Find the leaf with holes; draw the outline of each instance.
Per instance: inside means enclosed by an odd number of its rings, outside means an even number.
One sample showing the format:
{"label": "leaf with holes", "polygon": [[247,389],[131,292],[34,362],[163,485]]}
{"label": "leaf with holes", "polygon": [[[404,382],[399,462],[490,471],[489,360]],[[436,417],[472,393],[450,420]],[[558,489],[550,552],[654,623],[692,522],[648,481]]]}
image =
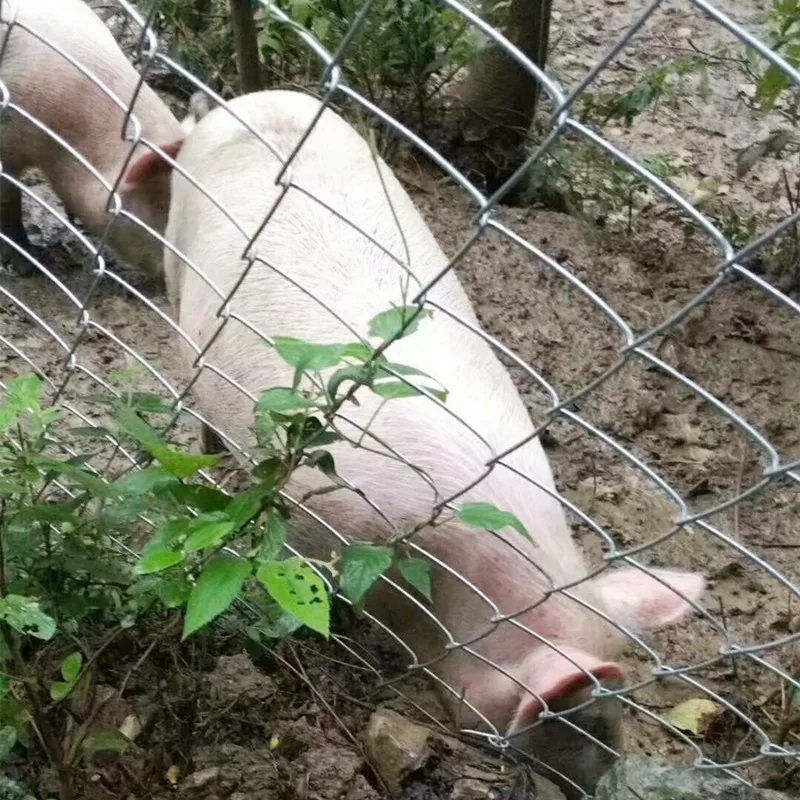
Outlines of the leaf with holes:
{"label": "leaf with holes", "polygon": [[229,555],[219,555],[208,562],[201,573],[188,601],[182,637],[184,639],[213,620],[228,608],[239,594],[246,579],[251,573],[251,563],[246,559]]}
{"label": "leaf with holes", "polygon": [[41,611],[38,601],[34,598],[10,594],[0,601],[0,617],[10,626],[21,633],[28,634],[43,640],[50,640],[56,631],[56,624],[53,618]]}
{"label": "leaf with holes", "polygon": [[330,618],[330,601],[325,584],[309,565],[300,558],[291,558],[283,561],[269,561],[259,567],[257,577],[278,605],[284,610],[293,615],[305,625],[327,638],[329,634]]}
{"label": "leaf with holes", "polygon": [[341,588],[346,597],[355,604],[359,603],[379,577],[391,566],[394,556],[393,548],[375,545],[356,544],[345,546],[342,551]]}
{"label": "leaf with holes", "polygon": [[513,514],[501,510],[488,503],[473,503],[462,506],[458,513],[459,518],[469,525],[491,531],[497,531],[507,527],[511,527],[527,540],[533,544],[533,540],[523,525]]}

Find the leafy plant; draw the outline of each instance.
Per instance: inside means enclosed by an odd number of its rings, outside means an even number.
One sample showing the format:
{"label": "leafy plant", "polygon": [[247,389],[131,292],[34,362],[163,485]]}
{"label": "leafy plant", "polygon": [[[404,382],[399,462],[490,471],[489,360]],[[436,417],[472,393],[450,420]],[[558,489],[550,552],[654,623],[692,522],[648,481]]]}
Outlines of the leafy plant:
{"label": "leafy plant", "polygon": [[[30,722],[64,786],[63,797],[71,797],[71,772],[82,753],[119,752],[129,744],[120,731],[83,725],[77,740],[66,750],[56,735],[58,714],[65,714],[96,653],[74,646],[85,626],[98,624],[119,630],[140,624],[153,614],[183,613],[183,639],[197,634],[242,598],[252,611],[246,633],[255,640],[282,638],[304,627],[325,637],[330,634],[331,594],[337,590],[360,610],[377,580],[391,570],[425,601],[432,601],[430,563],[413,555],[407,542],[414,529],[377,542],[359,541],[345,546],[327,561],[300,558],[285,551],[292,509],[282,491],[298,468],[316,469],[331,481],[325,492],[345,489],[328,446],[345,440],[336,426],[337,411],[362,387],[386,401],[418,402],[423,394],[445,403],[448,393],[423,371],[390,361],[385,351],[394,341],[413,334],[431,313],[416,306],[401,306],[376,315],[369,325],[369,343],[318,344],[287,337],[275,337],[270,346],[293,371],[292,385],[267,388],[255,403],[256,464],[250,485],[231,495],[206,482],[207,471],[216,469],[228,456],[190,454],[167,438],[176,410],[156,396],[139,390],[142,375],[136,368],[115,376],[116,392],[93,397],[107,424],[70,428],[66,437],[60,411],[43,404],[43,382],[33,375],[10,382],[0,400],[0,669],[0,764],[16,745],[28,746]],[[462,523],[493,530],[509,529],[530,540],[528,533],[514,516],[486,504],[469,504],[458,512]],[[36,657],[38,640],[60,651],[59,677],[43,672]],[[109,448],[134,460],[121,472],[108,457]],[[130,546],[147,538],[138,560],[129,558]]]}
{"label": "leafy plant", "polygon": [[584,121],[592,122],[603,128],[611,120],[631,126],[636,118],[647,111],[655,112],[660,102],[673,100],[682,90],[685,78],[692,75],[701,75],[700,94],[702,98],[708,93],[707,80],[708,58],[701,54],[677,58],[662,66],[646,71],[630,90],[623,92],[585,92],[580,98],[580,112]]}
{"label": "leafy plant", "polygon": [[[800,0],[773,0],[771,9],[767,16],[768,31],[766,37],[766,42],[772,50],[783,57],[791,67],[800,68]],[[788,92],[791,96],[791,100],[786,109],[787,115],[795,122],[799,94],[790,79],[781,69],[751,55],[751,60],[755,61],[757,73],[756,98],[763,110],[768,111],[775,109],[779,102]]]}

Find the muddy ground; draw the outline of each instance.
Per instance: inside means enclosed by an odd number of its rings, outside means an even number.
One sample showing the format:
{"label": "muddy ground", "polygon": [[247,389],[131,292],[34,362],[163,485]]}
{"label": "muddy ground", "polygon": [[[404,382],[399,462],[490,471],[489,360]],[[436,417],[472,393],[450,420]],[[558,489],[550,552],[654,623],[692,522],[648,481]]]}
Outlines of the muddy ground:
{"label": "muddy ground", "polygon": [[[96,682],[117,689],[152,641],[155,655],[132,674],[108,724],[118,724],[132,708],[149,721],[124,767],[100,760],[88,771],[83,797],[167,797],[175,794],[195,798],[260,797],[371,798],[386,792],[366,765],[361,743],[371,707],[380,700],[417,719],[415,708],[386,690],[376,695],[347,650],[306,641],[275,654],[241,655],[241,642],[220,635],[192,651],[153,631],[151,637],[110,649]],[[759,747],[771,741],[798,750],[800,724],[791,721],[790,687],[777,671],[800,673],[800,654],[794,645],[771,646],[798,629],[797,604],[788,588],[764,566],[800,586],[797,486],[777,479],[751,497],[709,518],[713,531],[690,525],[641,554],[647,564],[702,570],[710,582],[704,605],[710,617],[647,639],[665,666],[688,669],[687,678],[651,682],[632,696],[625,716],[629,750],[690,763],[699,756],[736,767],[744,778],[780,782],[788,763],[759,756]],[[609,303],[636,332],[648,330],[684,306],[713,280],[719,258],[701,232],[652,196],[640,196],[628,231],[624,204],[601,227],[590,211],[574,217],[538,208],[498,210],[496,219],[553,257]],[[697,310],[650,345],[653,353],[725,404],[767,439],[785,464],[799,458],[800,318],[744,280],[730,280]],[[770,455],[697,394],[640,358],[632,358],[617,374],[577,402],[581,416],[641,459],[683,497],[690,514],[714,507],[757,486]],[[736,177],[736,154],[786,122],[750,110],[753,83],[734,60],[717,60],[703,79],[690,77],[674,97],[626,128],[609,123],[606,134],[633,157],[670,156],[679,169],[672,182],[693,199],[702,179],[712,179],[720,196],[713,213],[731,209],[763,230],[788,210],[783,173],[797,180],[797,147],[760,160],[742,180]],[[541,373],[564,398],[587,386],[616,360],[623,339],[595,306],[500,233],[487,231],[457,267],[486,329]],[[545,443],[561,491],[627,547],[654,541],[671,530],[680,510],[647,476],[602,442],[562,419],[550,428]],[[89,413],[80,399],[130,363],[127,344],[154,368],[142,381],[155,390],[160,377],[179,388],[181,372],[174,360],[173,336],[163,319],[108,278],[91,297],[89,323],[64,395],[76,410]],[[76,304],[41,275],[27,281],[4,274],[0,316],[0,373],[4,380],[35,365],[58,384],[64,379],[63,361],[81,325]],[[707,52],[734,41],[719,26],[683,3],[666,3],[601,78],[604,90],[631,86],[644,71],[695,49]],[[552,67],[567,86],[573,85],[634,19],[642,4],[620,0],[569,0],[556,7]],[[396,167],[444,248],[452,255],[468,236],[472,212],[464,193],[411,157]],[[446,740],[429,766],[405,789],[408,798],[461,797],[469,770],[492,771],[478,754]],[[80,299],[90,284],[77,248],[45,215],[30,208],[31,234],[54,273]],[[681,700],[704,696],[706,689],[740,713],[723,713],[701,737],[680,736],[660,723]],[[754,261],[750,267],[797,299],[797,259]],[[725,0],[717,6],[756,32],[767,3]],[[626,655],[631,685],[646,680],[653,665],[642,649],[631,645]],[[535,419],[541,420],[550,400],[511,368]],[[121,274],[168,314],[163,294],[121,269]],[[441,714],[424,686],[413,684],[405,691],[434,716]],[[576,524],[575,533],[593,559],[603,555],[598,538]],[[733,662],[714,658],[725,641],[754,652]],[[607,178],[590,170],[581,177],[587,196]],[[196,445],[198,431],[189,425],[180,438]],[[380,663],[379,643],[368,640],[370,658]],[[51,776],[43,769],[39,789],[46,792]],[[62,347],[33,315],[64,339]]]}

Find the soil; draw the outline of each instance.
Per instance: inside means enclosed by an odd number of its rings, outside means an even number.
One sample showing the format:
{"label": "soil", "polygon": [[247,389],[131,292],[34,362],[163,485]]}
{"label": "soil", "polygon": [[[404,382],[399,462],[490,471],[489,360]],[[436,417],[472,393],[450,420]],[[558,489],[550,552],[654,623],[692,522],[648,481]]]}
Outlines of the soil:
{"label": "soil", "polygon": [[[793,718],[789,677],[800,674],[800,649],[788,639],[800,626],[796,598],[800,581],[797,484],[785,477],[758,489],[765,467],[800,459],[800,316],[746,279],[729,278],[695,310],[643,348],[711,394],[764,437],[760,441],[694,390],[641,356],[632,356],[616,374],[587,393],[582,391],[614,364],[624,343],[621,332],[590,299],[497,230],[488,229],[457,267],[485,328],[534,368],[563,398],[582,393],[573,409],[654,471],[686,501],[684,509],[629,459],[561,414],[543,439],[561,492],[612,535],[620,549],[650,544],[639,556],[644,563],[699,570],[710,580],[702,617],[646,640],[661,665],[686,670],[685,676],[652,681],[653,661],[645,649],[631,643],[625,655],[630,685],[644,684],[627,699],[627,750],[689,764],[701,757],[732,766],[745,780],[777,782],[790,762],[764,755],[763,744],[798,750],[800,727]],[[345,640],[347,648],[301,640],[251,661],[238,641],[218,637],[193,649],[161,630],[114,647],[98,665],[92,688],[115,693],[106,725],[118,725],[133,711],[146,722],[134,746],[122,759],[98,756],[86,768],[81,798],[215,798],[298,797],[363,799],[386,796],[386,789],[367,765],[362,744],[371,709],[380,702],[416,719],[443,718],[425,684],[403,685],[405,699],[385,688],[378,692],[356,651],[377,665],[393,657],[371,633]],[[137,380],[144,390],[181,391],[164,294],[116,264],[91,294],[85,317],[78,312],[92,282],[78,244],[43,211],[28,204],[29,231],[61,287],[42,274],[27,280],[3,274],[0,286],[0,374],[4,380],[35,367],[63,389],[63,399],[76,413],[96,418],[84,399],[112,375],[130,367],[134,353],[149,365]],[[713,282],[720,259],[706,235],[650,193],[641,195],[628,231],[624,206],[602,229],[590,215],[571,216],[535,208],[497,210],[495,219],[546,253],[600,296],[638,333],[651,329],[676,313]],[[681,171],[670,178],[679,190],[696,200],[702,178],[713,181],[718,193],[714,214],[727,207],[763,231],[789,209],[782,175],[798,176],[797,147],[760,159],[744,177],[736,178],[737,154],[786,122],[750,110],[754,82],[730,59],[710,65],[702,94],[694,76],[670,99],[626,128],[610,123],[605,132],[617,147],[635,158],[669,155]],[[599,78],[602,90],[629,88],[644,71],[697,48],[705,52],[734,41],[719,25],[684,2],[666,3]],[[569,87],[577,82],[634,20],[643,4],[614,0],[565,0],[554,13],[552,70]],[[463,192],[411,156],[395,166],[446,252],[454,255],[470,233],[473,210]],[[440,732],[436,758],[402,790],[409,799],[467,796],[463,781],[499,766]],[[726,709],[699,738],[677,732],[662,721],[683,700],[708,695]],[[762,258],[747,266],[796,298],[797,263]],[[758,34],[767,2],[720,0],[717,7]],[[509,366],[536,422],[543,422],[551,400],[517,367]],[[603,558],[602,541],[575,520],[575,533],[591,559]],[[745,495],[699,524],[675,528],[675,521]],[[717,657],[722,646],[751,650],[734,661]],[[197,447],[199,431],[188,425],[178,439]],[[45,797],[53,780],[45,768],[36,787]],[[57,204],[47,187],[33,180],[38,194]],[[113,278],[121,275],[150,305]],[[137,665],[151,643],[151,657]]]}

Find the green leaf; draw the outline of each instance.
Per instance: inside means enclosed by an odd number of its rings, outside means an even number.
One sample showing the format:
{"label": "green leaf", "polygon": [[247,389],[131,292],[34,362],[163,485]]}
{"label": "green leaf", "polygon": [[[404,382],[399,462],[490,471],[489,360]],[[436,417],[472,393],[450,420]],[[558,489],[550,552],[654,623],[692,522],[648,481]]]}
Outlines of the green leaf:
{"label": "green leaf", "polygon": [[44,503],[24,507],[11,518],[14,524],[37,522],[42,522],[52,524],[67,522],[75,523],[78,518],[76,511],[77,507],[84,502],[84,494],[77,505],[73,499],[64,503]]}
{"label": "green leaf", "polygon": [[196,475],[200,470],[213,467],[221,460],[227,457],[227,454],[197,455],[175,451],[167,446],[147,447],[151,455],[170,473],[176,478],[183,479]]}
{"label": "green leaf", "polygon": [[118,496],[118,489],[92,474],[66,461],[60,461],[46,457],[39,457],[35,460],[37,465],[47,472],[62,477],[99,497],[113,498]]}
{"label": "green leaf", "polygon": [[35,375],[29,374],[15,379],[8,384],[5,393],[6,405],[20,412],[29,410],[34,411],[39,410],[42,385],[42,380]]}
{"label": "green leaf", "polygon": [[[367,345],[359,343],[352,343],[345,346],[343,358],[353,358],[363,362],[369,361],[374,356],[375,349]],[[380,355],[374,360],[378,363],[384,363],[386,359],[385,355]]]}
{"label": "green leaf", "polygon": [[266,524],[260,534],[260,539],[257,557],[259,561],[269,561],[273,560],[278,556],[285,544],[288,534],[288,527],[285,520],[276,510],[271,509],[267,517]]}
{"label": "green leaf", "polygon": [[299,371],[310,372],[318,372],[335,366],[339,364],[348,345],[339,344],[325,345],[311,344],[299,339],[287,337],[275,337],[274,346],[277,353],[285,362]]}
{"label": "green leaf", "polygon": [[122,492],[128,495],[136,496],[155,492],[171,486],[178,486],[178,480],[159,466],[150,466],[144,469],[133,471],[117,482]]}
{"label": "green leaf", "polygon": [[83,438],[94,439],[105,439],[108,437],[113,435],[107,428],[100,426],[84,426],[82,427],[74,427],[69,429],[70,434]]}
{"label": "green leaf", "polygon": [[272,411],[281,412],[292,410],[315,407],[315,404],[304,398],[299,392],[289,388],[273,388],[263,393],[259,398],[255,407],[255,411],[261,413],[267,413]]}
{"label": "green leaf", "polygon": [[[414,397],[424,397],[425,395],[415,387],[398,380],[378,383],[374,383],[371,387],[372,391],[382,397],[389,399],[398,399]],[[431,395],[443,402],[447,400],[447,394],[438,389],[431,387],[421,386],[420,388],[425,390]]]}
{"label": "green leaf", "polygon": [[299,449],[304,449],[309,446],[320,447],[337,442],[342,440],[341,435],[334,431],[326,428],[324,424],[314,417],[310,417],[304,421],[302,430],[296,441],[290,442],[290,446]]}
{"label": "green leaf", "polygon": [[250,562],[246,559],[229,555],[219,555],[208,562],[201,573],[188,601],[182,638],[183,640],[214,619],[229,607],[239,594],[244,582],[251,572]]}
{"label": "green leaf", "polygon": [[319,470],[329,477],[336,477],[335,461],[330,453],[325,450],[314,450],[309,453],[305,461],[305,465]]}
{"label": "green leaf", "polygon": [[185,559],[185,555],[182,551],[160,550],[145,555],[138,563],[135,570],[138,574],[143,575],[160,572],[173,566],[181,562]]}
{"label": "green leaf", "polygon": [[769,111],[774,107],[780,95],[790,84],[790,79],[783,71],[774,65],[770,65],[756,85],[756,98],[764,111]]}
{"label": "green leaf", "polygon": [[225,509],[225,515],[233,521],[238,530],[247,523],[255,518],[261,509],[264,495],[263,491],[258,486],[234,497]]}
{"label": "green leaf", "polygon": [[280,607],[300,620],[303,624],[327,638],[329,634],[330,618],[330,601],[325,584],[309,565],[300,558],[291,558],[283,561],[269,561],[260,566],[257,573],[257,578]]}
{"label": "green leaf", "polygon": [[160,527],[156,533],[147,544],[142,552],[142,556],[145,557],[153,553],[171,549],[174,544],[182,537],[186,535],[193,520],[189,517],[183,517],[178,519],[170,520]]}
{"label": "green leaf", "polygon": [[153,427],[147,422],[131,407],[118,403],[113,410],[114,417],[124,431],[136,441],[149,450],[153,447],[164,447],[164,440]]}
{"label": "green leaf", "polygon": [[236,528],[236,523],[229,519],[205,519],[201,517],[194,520],[189,527],[190,532],[184,546],[186,552],[197,552],[221,544]]}
{"label": "green leaf", "polygon": [[36,599],[13,594],[10,594],[0,601],[0,618],[4,619],[8,625],[21,633],[30,635],[43,640],[49,640],[55,634],[56,624],[53,618],[42,612]]}
{"label": "green leaf", "polygon": [[89,756],[101,752],[106,752],[118,754],[123,752],[130,744],[130,740],[117,728],[106,728],[95,732],[86,738],[83,744],[83,748]]}
{"label": "green leaf", "polygon": [[327,386],[327,391],[330,397],[334,402],[337,398],[339,388],[344,382],[349,381],[354,383],[358,386],[371,386],[374,379],[375,369],[368,365],[352,365],[336,370],[329,380]]}
{"label": "green leaf", "polygon": [[82,664],[82,654],[76,651],[67,656],[62,663],[61,673],[64,680],[73,684],[79,676]]}
{"label": "green leaf", "polygon": [[135,392],[128,397],[129,406],[142,413],[155,413],[170,414],[175,412],[174,407],[155,394]]}
{"label": "green leaf", "polygon": [[65,699],[72,691],[74,687],[74,682],[62,682],[53,682],[50,687],[50,696],[55,702],[59,702]]}
{"label": "green leaf", "polygon": [[264,491],[270,491],[287,477],[289,469],[283,458],[275,456],[263,460],[254,468],[254,475],[261,481],[261,489]]}
{"label": "green leaf", "polygon": [[394,308],[383,312],[373,317],[369,324],[369,332],[370,336],[379,338],[383,341],[393,340],[399,338],[405,338],[416,331],[421,320],[426,316],[431,317],[431,312],[413,305]]}
{"label": "green leaf", "polygon": [[0,730],[0,763],[5,762],[17,741],[17,733],[14,727],[9,725],[5,725]]}
{"label": "green leaf", "polygon": [[217,489],[200,484],[185,485],[177,482],[170,488],[170,493],[178,503],[184,506],[193,508],[202,513],[206,513],[225,510],[231,499],[229,495]]}
{"label": "green leaf", "polygon": [[166,608],[176,608],[183,607],[186,603],[188,599],[192,588],[190,583],[183,576],[179,578],[163,581],[158,585],[157,592],[159,598]]}
{"label": "green leaf", "polygon": [[346,545],[342,551],[341,590],[355,605],[359,603],[378,578],[391,566],[394,556],[393,548],[382,546],[366,544]]}
{"label": "green leaf", "polygon": [[466,504],[459,510],[458,515],[461,520],[469,525],[491,531],[498,531],[505,527],[511,527],[530,542],[534,543],[530,535],[522,524],[513,514],[498,509],[491,504],[483,503]]}
{"label": "green leaf", "polygon": [[431,587],[430,566],[429,562],[424,559],[408,557],[397,560],[398,569],[407,582],[430,602],[432,600]]}

